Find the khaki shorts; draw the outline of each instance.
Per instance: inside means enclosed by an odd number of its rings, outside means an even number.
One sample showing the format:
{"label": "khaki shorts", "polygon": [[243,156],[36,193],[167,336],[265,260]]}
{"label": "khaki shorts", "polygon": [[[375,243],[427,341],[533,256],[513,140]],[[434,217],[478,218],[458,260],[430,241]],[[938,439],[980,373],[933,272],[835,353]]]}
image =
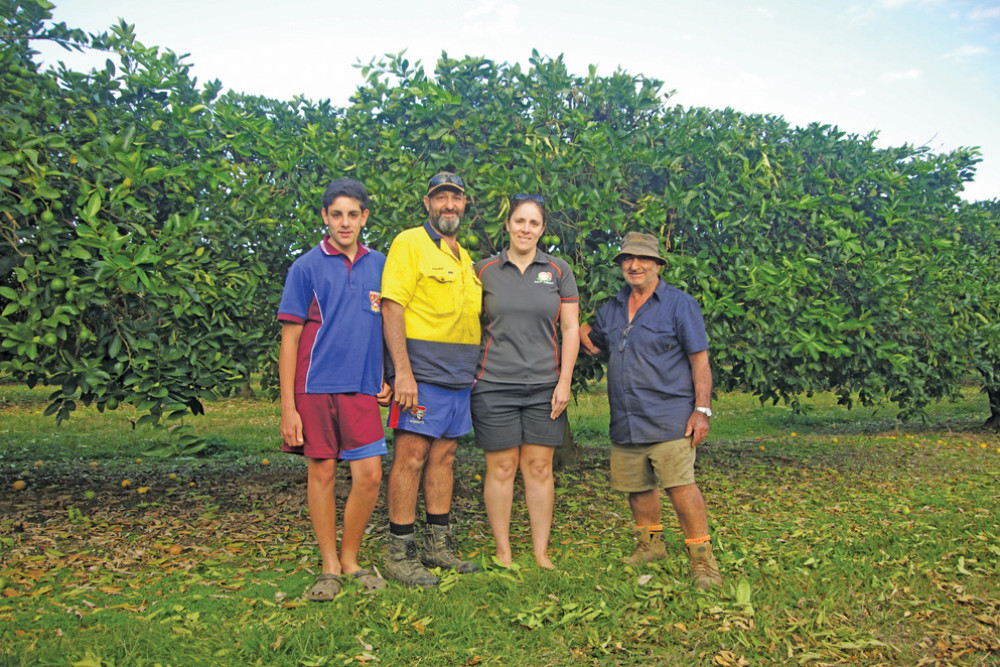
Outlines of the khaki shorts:
{"label": "khaki shorts", "polygon": [[695,483],[694,466],[696,455],[696,448],[691,446],[691,438],[683,438],[675,440],[640,446],[622,446],[612,445],[610,461],[611,485],[615,490],[630,493],[639,493],[656,489],[666,489]]}

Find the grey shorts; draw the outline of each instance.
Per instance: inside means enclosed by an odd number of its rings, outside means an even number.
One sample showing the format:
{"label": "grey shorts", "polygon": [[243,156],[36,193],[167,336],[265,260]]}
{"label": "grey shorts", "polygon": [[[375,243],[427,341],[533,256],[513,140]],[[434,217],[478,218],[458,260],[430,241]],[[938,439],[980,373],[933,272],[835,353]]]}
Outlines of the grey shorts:
{"label": "grey shorts", "polygon": [[531,385],[485,382],[480,380],[473,387],[471,400],[472,418],[476,444],[482,450],[497,451],[528,444],[556,447],[562,445],[566,418],[565,410],[556,420],[550,419],[551,400],[555,385]]}
{"label": "grey shorts", "polygon": [[630,493],[639,493],[656,489],[666,489],[695,483],[694,466],[696,455],[696,448],[691,446],[691,438],[680,439],[647,445],[633,446],[612,445],[610,462],[611,484],[615,490]]}

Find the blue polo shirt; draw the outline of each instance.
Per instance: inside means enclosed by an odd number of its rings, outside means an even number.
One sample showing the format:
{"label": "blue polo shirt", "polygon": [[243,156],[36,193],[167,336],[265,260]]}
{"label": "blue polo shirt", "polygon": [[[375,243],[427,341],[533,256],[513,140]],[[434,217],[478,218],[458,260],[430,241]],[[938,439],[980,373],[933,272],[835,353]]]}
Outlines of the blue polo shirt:
{"label": "blue polo shirt", "polygon": [[695,401],[694,384],[688,355],[709,349],[701,311],[695,299],[660,279],[652,295],[636,312],[631,323],[628,322],[628,301],[631,289],[626,286],[599,310],[590,335],[591,342],[609,353],[607,382],[610,408],[610,440],[617,445],[642,445],[682,438]]}
{"label": "blue polo shirt", "polygon": [[304,324],[298,348],[294,393],[358,393],[377,395],[381,389],[383,378],[383,346],[381,312],[381,280],[385,256],[360,244],[353,263],[325,239],[320,244],[296,259],[288,271],[278,311],[278,321]]}

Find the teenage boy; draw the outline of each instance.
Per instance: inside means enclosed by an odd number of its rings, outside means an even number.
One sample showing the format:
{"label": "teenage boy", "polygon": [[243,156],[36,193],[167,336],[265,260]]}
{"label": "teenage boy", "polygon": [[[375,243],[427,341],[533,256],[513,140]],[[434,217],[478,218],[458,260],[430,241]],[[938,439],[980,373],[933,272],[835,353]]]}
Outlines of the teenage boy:
{"label": "teenage boy", "polygon": [[[379,406],[389,404],[390,389],[383,379],[383,351],[380,284],[386,256],[359,243],[358,237],[369,216],[369,196],[363,183],[342,177],[329,184],[323,196],[321,214],[328,231],[319,245],[299,257],[289,269],[277,315],[282,325],[279,365],[283,451],[306,456],[308,463],[307,493],[310,516],[322,557],[322,571],[306,595],[312,601],[331,601],[343,587],[341,577],[352,576],[369,591],[385,587],[385,581],[371,570],[359,567],[357,556],[363,535],[377,500],[382,476],[381,457],[387,453]],[[344,510],[340,555],[338,559],[336,512],[334,489],[337,460],[349,462],[352,484]]]}

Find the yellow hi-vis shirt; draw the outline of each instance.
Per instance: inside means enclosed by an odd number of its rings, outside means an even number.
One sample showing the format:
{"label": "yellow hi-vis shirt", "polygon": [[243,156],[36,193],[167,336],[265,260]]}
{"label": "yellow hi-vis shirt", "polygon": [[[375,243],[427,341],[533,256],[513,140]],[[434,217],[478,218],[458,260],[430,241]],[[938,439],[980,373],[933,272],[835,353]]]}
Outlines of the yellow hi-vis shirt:
{"label": "yellow hi-vis shirt", "polygon": [[482,295],[481,283],[474,273],[472,261],[465,249],[459,246],[459,257],[455,256],[428,222],[421,227],[408,229],[396,236],[389,250],[382,276],[382,298],[391,300],[403,306],[409,359],[416,380],[455,389],[465,388],[473,383],[479,354]]}

